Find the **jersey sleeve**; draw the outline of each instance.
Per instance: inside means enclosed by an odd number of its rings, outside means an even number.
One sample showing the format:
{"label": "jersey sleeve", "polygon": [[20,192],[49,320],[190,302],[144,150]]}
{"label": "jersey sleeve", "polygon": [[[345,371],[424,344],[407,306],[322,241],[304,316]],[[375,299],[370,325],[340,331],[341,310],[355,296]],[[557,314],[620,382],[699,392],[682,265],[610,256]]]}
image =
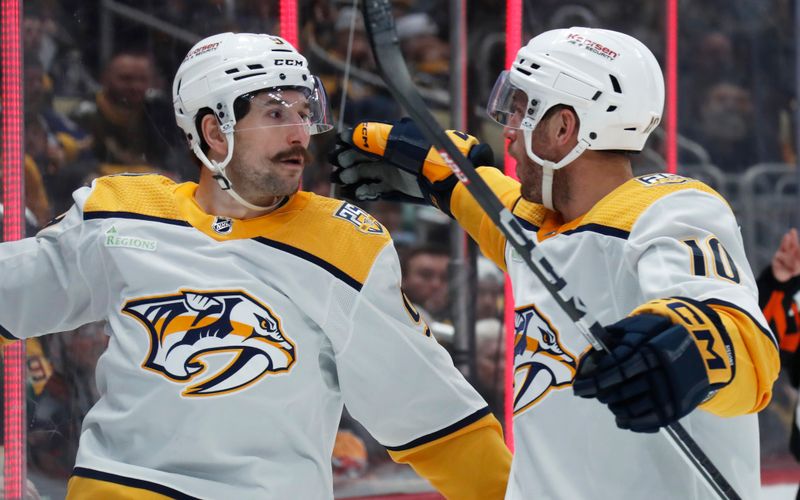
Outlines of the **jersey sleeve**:
{"label": "jersey sleeve", "polygon": [[[450,207],[452,214],[462,227],[478,244],[483,254],[502,269],[506,270],[504,255],[506,239],[503,234],[486,214],[464,185],[460,183],[455,187],[451,196]],[[493,167],[480,167],[476,170],[505,207],[511,210],[520,198],[520,184]]]}
{"label": "jersey sleeve", "polygon": [[779,366],[777,343],[760,310],[755,281],[747,260],[736,220],[728,205],[716,195],[690,189],[670,194],[656,201],[646,209],[633,225],[626,249],[625,260],[632,272],[638,275],[644,302],[671,297],[686,297],[703,303],[719,316],[727,341],[726,349],[733,360],[733,377],[701,408],[721,416],[732,416],[759,411],[769,402],[773,383],[777,377]]}
{"label": "jersey sleeve", "polygon": [[357,297],[351,318],[347,344],[338,348],[337,365],[340,386],[347,409],[387,449],[396,461],[409,464],[449,498],[502,498],[510,465],[510,454],[504,444],[499,424],[489,411],[486,403],[455,368],[449,355],[436,341],[419,314],[400,291],[400,265],[393,245],[387,244],[378,256],[364,285]]}
{"label": "jersey sleeve", "polygon": [[36,236],[17,241],[0,244],[0,315],[0,335],[5,343],[18,339],[73,329],[83,324],[101,319],[104,303],[102,289],[104,282],[98,269],[87,269],[88,265],[101,266],[94,253],[91,236],[83,221],[82,204],[90,192],[90,188],[83,188],[75,192],[76,204],[53,224],[40,231]]}

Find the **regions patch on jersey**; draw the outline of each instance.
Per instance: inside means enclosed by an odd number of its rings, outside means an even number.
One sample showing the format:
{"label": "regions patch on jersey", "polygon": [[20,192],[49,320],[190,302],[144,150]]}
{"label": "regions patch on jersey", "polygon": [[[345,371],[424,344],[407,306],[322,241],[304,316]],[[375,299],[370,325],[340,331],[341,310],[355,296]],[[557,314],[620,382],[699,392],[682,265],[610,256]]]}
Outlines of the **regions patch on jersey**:
{"label": "regions patch on jersey", "polygon": [[104,245],[108,247],[128,248],[137,250],[152,251],[157,251],[157,241],[133,236],[120,234],[116,227],[112,225],[105,233],[103,237]]}
{"label": "regions patch on jersey", "polygon": [[236,392],[252,385],[269,373],[288,372],[296,359],[295,345],[283,332],[280,319],[268,306],[241,290],[210,291],[182,290],[174,294],[128,300],[121,311],[137,320],[145,327],[150,339],[150,350],[141,367],[160,374],[169,380],[185,386],[182,396],[208,396]]}
{"label": "regions patch on jersey", "polygon": [[358,231],[367,234],[384,234],[384,228],[377,220],[357,206],[345,202],[338,208],[334,214],[335,217],[348,221],[356,227]]}
{"label": "regions patch on jersey", "polygon": [[660,185],[681,184],[688,182],[693,179],[686,178],[676,174],[668,173],[655,173],[640,176],[635,178],[636,181],[648,187]]}
{"label": "regions patch on jersey", "polygon": [[534,304],[515,309],[514,387],[515,391],[513,412],[516,415],[530,408],[540,401],[552,390],[567,387],[572,382],[576,369],[576,356],[561,345],[558,332],[553,326],[551,321],[538,310]]}

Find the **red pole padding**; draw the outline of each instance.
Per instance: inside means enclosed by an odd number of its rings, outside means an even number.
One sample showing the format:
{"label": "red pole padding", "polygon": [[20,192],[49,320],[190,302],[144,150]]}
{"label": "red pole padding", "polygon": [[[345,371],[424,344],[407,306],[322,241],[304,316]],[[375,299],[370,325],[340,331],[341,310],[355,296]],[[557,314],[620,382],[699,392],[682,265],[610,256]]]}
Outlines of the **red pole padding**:
{"label": "red pole padding", "polygon": [[[21,2],[17,0],[2,0],[0,7],[2,12],[0,32],[2,75],[0,83],[1,105],[0,120],[2,132],[3,241],[20,240],[24,235],[24,173],[22,68],[21,45]],[[25,460],[25,350],[23,342],[17,342],[4,348],[3,372],[4,376],[4,467],[5,498],[20,499],[24,497]]]}
{"label": "red pole padding", "polygon": [[666,0],[666,24],[665,28],[666,56],[666,90],[665,151],[667,171],[676,174],[678,162],[677,142],[678,132],[678,32],[678,0]]}
{"label": "red pole padding", "polygon": [[[505,352],[505,396],[504,400],[505,430],[506,442],[510,450],[514,452],[513,435],[513,410],[514,388],[513,384],[514,368],[514,345],[515,341],[514,302],[510,281],[506,275],[505,290],[505,308],[504,321],[506,333]],[[522,0],[506,0],[506,51],[505,64],[506,70],[510,68],[522,43]],[[505,174],[516,179],[516,164],[506,151],[504,158]]]}
{"label": "red pole padding", "polygon": [[280,36],[290,43],[293,46],[299,50],[298,21],[297,4],[297,0],[280,0],[279,8],[280,18]]}

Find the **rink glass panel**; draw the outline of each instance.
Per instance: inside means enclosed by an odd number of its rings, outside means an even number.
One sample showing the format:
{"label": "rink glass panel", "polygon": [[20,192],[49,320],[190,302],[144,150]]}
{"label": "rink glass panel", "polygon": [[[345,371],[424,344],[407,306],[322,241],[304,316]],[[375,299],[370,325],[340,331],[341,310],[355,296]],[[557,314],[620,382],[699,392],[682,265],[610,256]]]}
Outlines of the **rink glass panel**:
{"label": "rink glass panel", "polygon": [[[24,2],[25,150],[36,169],[27,176],[28,235],[70,206],[70,192],[98,175],[157,170],[178,180],[195,180],[198,172],[171,117],[171,81],[178,64],[195,41],[213,33],[232,31],[280,33],[280,13],[277,0],[71,1],[40,0]],[[679,13],[678,172],[707,182],[728,198],[740,221],[744,243],[756,275],[767,265],[785,229],[797,224],[796,129],[794,13],[785,1],[703,1],[686,3]],[[82,419],[97,397],[93,366],[108,341],[100,322],[66,334],[45,336],[27,343],[28,474],[43,498],[62,498],[74,460]],[[392,121],[403,114],[380,83],[362,27],[357,20],[350,45],[351,3],[339,0],[307,0],[298,4],[299,47],[327,88],[337,124],[351,125],[363,120]],[[449,116],[449,85],[448,2],[394,1],[402,47],[418,87],[441,123],[446,124]],[[604,1],[565,3],[547,0],[523,2],[523,41],[547,29],[580,25],[622,30],[644,41],[663,64],[666,57],[663,4]],[[345,415],[333,463],[336,497],[428,492],[431,488],[408,467],[395,464],[362,427]],[[497,74],[503,69],[505,20],[502,5],[490,0],[468,1],[468,129],[499,152],[503,151],[502,130],[487,119],[483,109]],[[109,75],[102,72],[111,55],[124,49],[144,56],[144,70],[115,83],[121,92],[146,99],[153,129],[129,148],[110,143],[100,152],[87,128],[68,128],[85,117]],[[773,402],[761,415],[764,478],[798,470],[788,450],[789,433],[796,402],[795,390],[783,376],[776,386]],[[391,230],[400,251],[440,240],[447,231],[447,220],[431,209],[363,204]],[[327,151],[335,139],[333,132],[312,139],[315,161],[304,174],[304,188],[329,196]],[[634,162],[637,174],[666,170],[663,123]],[[502,390],[496,377],[478,382],[494,409],[502,408]],[[451,337],[445,325],[432,330],[446,348]],[[347,58],[352,62],[347,83],[343,72]],[[486,357],[499,365],[502,355]],[[501,350],[502,342],[494,342],[489,348]]]}

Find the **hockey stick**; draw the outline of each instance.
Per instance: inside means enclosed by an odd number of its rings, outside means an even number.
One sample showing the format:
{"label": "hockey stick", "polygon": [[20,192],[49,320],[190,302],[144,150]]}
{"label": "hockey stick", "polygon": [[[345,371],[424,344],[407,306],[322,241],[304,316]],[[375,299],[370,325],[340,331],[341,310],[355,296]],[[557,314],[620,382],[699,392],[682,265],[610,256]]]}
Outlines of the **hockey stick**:
{"label": "hockey stick", "polygon": [[[567,290],[567,284],[541,252],[532,240],[525,235],[522,226],[480,177],[471,163],[447,137],[425,105],[412,82],[400,50],[389,0],[363,0],[362,7],[367,31],[377,65],[391,93],[418,125],[425,136],[434,146],[458,179],[466,188],[562,309],[576,325],[579,331],[596,350],[608,350],[602,341],[604,329],[589,313],[582,301]],[[717,494],[722,499],[741,499],[736,492],[680,423],[676,422],[662,429],[670,441],[682,454],[687,461]]]}

